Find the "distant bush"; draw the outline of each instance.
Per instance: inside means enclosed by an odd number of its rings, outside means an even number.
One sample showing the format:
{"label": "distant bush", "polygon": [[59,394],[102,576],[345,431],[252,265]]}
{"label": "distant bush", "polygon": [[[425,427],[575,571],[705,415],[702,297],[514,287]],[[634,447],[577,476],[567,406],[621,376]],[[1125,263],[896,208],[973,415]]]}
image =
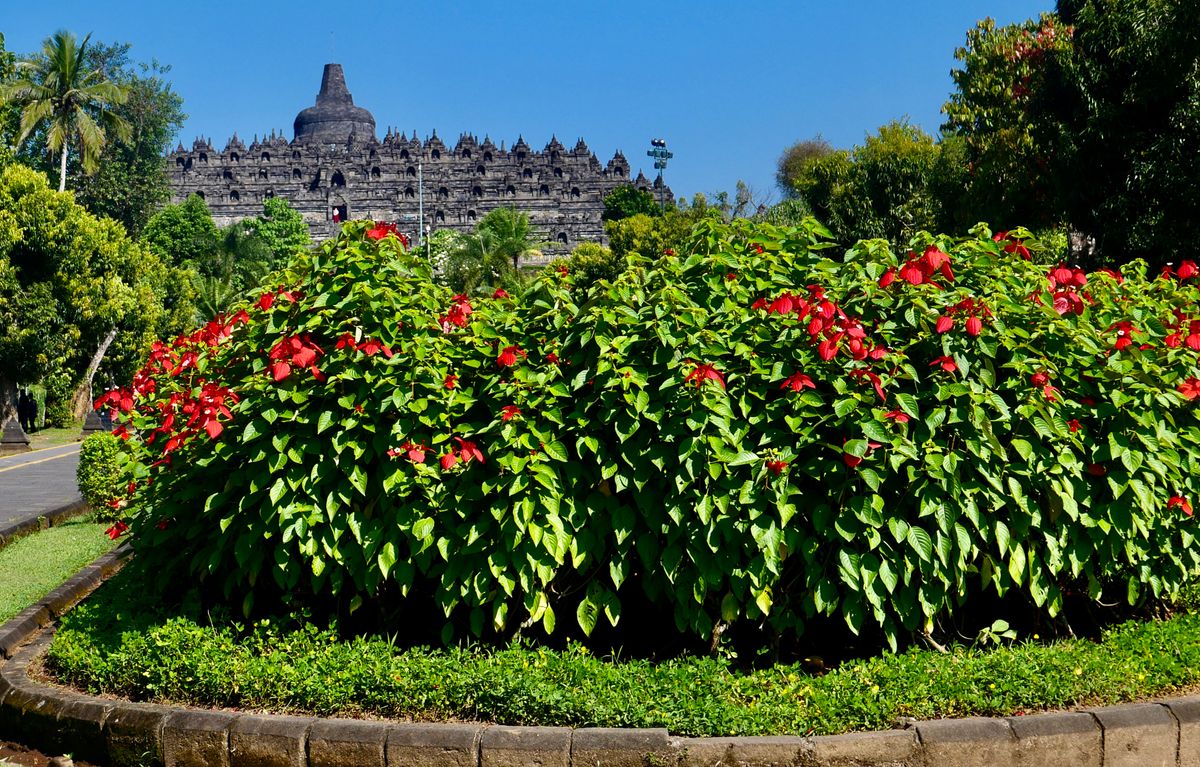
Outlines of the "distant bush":
{"label": "distant bush", "polygon": [[597,243],[585,242],[576,246],[565,263],[570,272],[575,286],[585,289],[602,280],[613,281],[625,267],[625,259],[614,254],[612,250]]}
{"label": "distant bush", "polygon": [[84,499],[102,521],[114,521],[122,515],[113,506],[125,497],[126,491],[122,478],[121,462],[125,460],[119,439],[110,433],[97,433],[89,436],[81,443],[79,461],[76,474],[77,484]]}
{"label": "distant bush", "polygon": [[586,635],[602,621],[615,625],[629,603],[646,600],[689,635],[715,638],[731,623],[796,633],[820,616],[840,617],[855,631],[874,624],[894,646],[987,591],[1023,594],[1043,615],[1057,615],[1068,591],[1111,602],[1169,595],[1200,573],[1200,550],[1190,514],[1200,486],[1200,435],[1193,400],[1200,398],[1200,274],[1190,261],[1160,278],[1139,267],[1090,274],[1047,261],[1027,231],[993,234],[981,228],[965,241],[922,234],[899,256],[880,241],[859,242],[840,263],[827,258],[826,232],[812,220],[797,228],[706,220],[697,225],[683,253],[638,259],[610,285],[577,303],[570,269],[547,269],[522,295],[473,301],[432,285],[423,262],[360,223],[278,277],[278,290],[174,343],[158,345],[131,389],[108,397],[131,417],[128,445],[137,459],[131,521],[138,558],[167,573],[182,570],[250,606],[256,595],[300,600],[335,596],[351,610],[385,592],[432,600],[460,628],[509,634],[538,623],[549,634],[572,630],[565,612]]}

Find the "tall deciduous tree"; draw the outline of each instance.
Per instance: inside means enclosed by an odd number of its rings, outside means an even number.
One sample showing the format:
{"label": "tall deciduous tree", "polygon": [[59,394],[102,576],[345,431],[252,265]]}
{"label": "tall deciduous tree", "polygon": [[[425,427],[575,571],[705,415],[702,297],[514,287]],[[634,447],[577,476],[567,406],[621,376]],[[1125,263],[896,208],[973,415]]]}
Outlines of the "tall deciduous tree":
{"label": "tall deciduous tree", "polygon": [[793,198],[798,195],[795,183],[804,176],[806,168],[813,162],[824,158],[834,152],[834,147],[821,136],[817,135],[813,138],[796,142],[782,152],[777,162],[776,175],[776,184],[785,197]]}
{"label": "tall deciduous tree", "polygon": [[612,221],[621,220],[637,214],[658,215],[662,212],[658,203],[650,192],[644,189],[640,189],[630,184],[626,184],[616,188],[604,198],[603,221]]}
{"label": "tall deciduous tree", "polygon": [[37,128],[44,127],[46,147],[59,158],[59,192],[66,189],[68,151],[75,144],[85,173],[96,171],[100,155],[111,135],[126,139],[130,134],[129,125],[112,110],[129,99],[127,89],[105,78],[100,70],[89,70],[87,65],[90,34],[79,44],[71,33],[59,30],[44,42],[42,56],[33,61],[17,63],[19,78],[0,91],[5,100],[12,100],[22,105],[18,142],[24,142]]}

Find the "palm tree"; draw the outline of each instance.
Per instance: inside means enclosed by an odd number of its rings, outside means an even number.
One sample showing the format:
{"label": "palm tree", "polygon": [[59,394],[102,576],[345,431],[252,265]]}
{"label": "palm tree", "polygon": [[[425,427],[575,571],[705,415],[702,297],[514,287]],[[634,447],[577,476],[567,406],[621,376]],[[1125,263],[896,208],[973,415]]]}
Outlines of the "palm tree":
{"label": "palm tree", "polygon": [[130,126],[109,109],[125,102],[128,97],[128,89],[106,79],[100,70],[86,71],[90,33],[79,45],[72,33],[59,30],[44,42],[42,56],[35,61],[18,63],[17,68],[26,75],[0,89],[0,100],[11,101],[22,105],[18,145],[40,127],[45,126],[47,150],[60,155],[60,191],[65,191],[68,152],[70,144],[77,143],[84,173],[96,171],[99,157],[111,133],[122,139],[128,139]]}
{"label": "palm tree", "polygon": [[502,257],[510,261],[514,271],[518,269],[521,258],[539,251],[552,243],[537,239],[528,214],[513,208],[498,208],[485,215],[478,224],[477,230],[491,234],[491,251],[497,257]]}
{"label": "palm tree", "polygon": [[449,256],[445,267],[446,279],[449,285],[460,292],[472,293],[485,286],[519,287],[525,280],[519,268],[521,257],[535,254],[551,243],[537,239],[528,215],[513,208],[498,208],[488,213],[479,221],[474,232],[463,236],[461,243]]}

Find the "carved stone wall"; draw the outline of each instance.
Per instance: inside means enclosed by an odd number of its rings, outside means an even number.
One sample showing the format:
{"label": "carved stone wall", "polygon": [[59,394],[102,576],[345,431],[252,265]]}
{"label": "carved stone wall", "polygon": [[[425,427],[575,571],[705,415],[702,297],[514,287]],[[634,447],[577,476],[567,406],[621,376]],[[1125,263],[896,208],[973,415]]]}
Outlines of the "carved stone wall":
{"label": "carved stone wall", "polygon": [[219,226],[261,214],[263,198],[284,197],[302,214],[316,240],[333,236],[341,219],[369,219],[395,222],[416,241],[423,198],[424,224],[434,230],[444,228],[469,231],[486,212],[499,207],[514,207],[528,214],[542,237],[555,243],[547,252],[569,250],[582,241],[604,242],[603,198],[619,185],[633,183],[658,195],[657,180],[653,185],[641,174],[631,182],[628,160],[619,151],[603,166],[581,138],[569,151],[555,138],[536,153],[521,137],[509,149],[465,133],[451,148],[435,134],[424,140],[389,130],[381,142],[374,134],[374,120],[368,111],[354,106],[339,64],[326,65],[317,104],[298,114],[292,142],[275,132],[246,146],[235,134],[219,152],[208,139],[196,139],[189,150],[180,145],[167,157],[174,203],[196,194],[203,196]]}

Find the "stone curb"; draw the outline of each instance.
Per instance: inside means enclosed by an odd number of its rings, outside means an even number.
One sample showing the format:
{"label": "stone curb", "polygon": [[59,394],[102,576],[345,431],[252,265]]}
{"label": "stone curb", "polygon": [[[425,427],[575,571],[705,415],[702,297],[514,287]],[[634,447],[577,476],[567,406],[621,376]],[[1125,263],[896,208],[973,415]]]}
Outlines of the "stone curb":
{"label": "stone curb", "polygon": [[28,535],[60,524],[70,519],[84,515],[90,511],[89,505],[83,499],[57,507],[35,518],[12,524],[0,528],[0,550],[19,539]]}
{"label": "stone curb", "polygon": [[192,709],[104,699],[41,684],[28,678],[27,668],[45,652],[53,635],[53,621],[120,568],[129,549],[122,547],[102,557],[43,600],[0,627],[0,681],[0,735],[47,751],[64,752],[115,767],[150,764],[172,767],[554,767],[959,767],[1087,765],[1093,767],[1200,767],[1200,697],[1016,717],[925,721],[906,729],[819,737],[673,737],[664,729],[518,727],[469,723],[435,724],[315,718]]}

